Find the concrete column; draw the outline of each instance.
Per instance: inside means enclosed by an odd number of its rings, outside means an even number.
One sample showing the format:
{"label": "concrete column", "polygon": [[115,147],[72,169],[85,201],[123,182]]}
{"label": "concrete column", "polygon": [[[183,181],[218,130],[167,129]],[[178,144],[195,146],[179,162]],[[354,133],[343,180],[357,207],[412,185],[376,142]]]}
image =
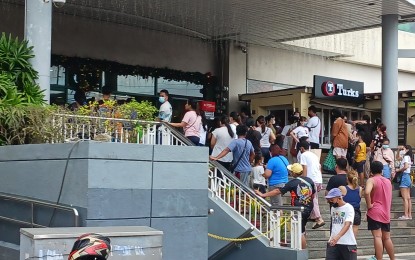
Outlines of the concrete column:
{"label": "concrete column", "polygon": [[238,44],[234,43],[235,44],[230,44],[229,49],[229,112],[235,111],[239,112],[244,102],[239,102],[238,97],[239,94],[245,94],[247,91],[247,68],[246,70],[247,63],[247,59],[246,55],[248,55],[247,51],[242,49]]}
{"label": "concrete column", "polygon": [[382,122],[386,125],[391,147],[397,147],[398,143],[398,15],[394,14],[382,15],[382,97],[381,101],[382,105]]}
{"label": "concrete column", "polygon": [[50,101],[50,75],[51,43],[52,13],[52,0],[25,0],[25,38],[33,48],[33,52],[35,56],[31,61],[34,68],[39,74],[37,82],[42,90],[44,90],[45,99],[48,104]]}

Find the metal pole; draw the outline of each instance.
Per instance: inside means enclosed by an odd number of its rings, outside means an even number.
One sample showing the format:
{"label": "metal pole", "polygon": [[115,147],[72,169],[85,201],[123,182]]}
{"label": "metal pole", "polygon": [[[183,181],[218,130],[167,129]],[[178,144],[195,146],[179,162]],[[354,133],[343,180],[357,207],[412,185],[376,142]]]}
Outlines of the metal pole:
{"label": "metal pole", "polygon": [[382,122],[386,125],[391,147],[397,147],[398,143],[398,14],[388,14],[382,16],[382,97],[381,101],[382,107]]}
{"label": "metal pole", "polygon": [[52,0],[25,0],[25,38],[33,48],[33,52],[35,57],[30,61],[34,68],[39,74],[37,81],[44,93],[46,102],[50,103],[50,82],[51,48],[51,38],[52,16]]}

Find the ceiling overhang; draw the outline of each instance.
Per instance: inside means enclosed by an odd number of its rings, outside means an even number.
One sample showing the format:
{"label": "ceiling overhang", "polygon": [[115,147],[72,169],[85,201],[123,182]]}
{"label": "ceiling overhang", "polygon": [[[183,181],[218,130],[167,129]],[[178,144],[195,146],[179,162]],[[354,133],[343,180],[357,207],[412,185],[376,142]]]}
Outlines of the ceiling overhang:
{"label": "ceiling overhang", "polygon": [[[87,0],[66,0],[66,4],[53,10],[58,13],[140,28],[168,32],[208,40],[229,40],[274,47],[281,46],[282,42],[293,40],[377,27],[381,26],[381,16],[385,14],[396,14],[407,20],[415,19],[415,6],[406,0],[276,0],[272,1],[254,0],[117,0],[108,1]],[[11,4],[24,5],[24,0],[0,0],[0,4]]]}

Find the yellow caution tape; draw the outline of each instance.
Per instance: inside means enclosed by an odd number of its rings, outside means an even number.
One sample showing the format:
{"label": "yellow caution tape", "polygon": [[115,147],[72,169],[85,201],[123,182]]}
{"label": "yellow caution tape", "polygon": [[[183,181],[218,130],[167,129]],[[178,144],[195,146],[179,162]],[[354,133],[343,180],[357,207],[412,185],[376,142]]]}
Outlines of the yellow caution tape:
{"label": "yellow caution tape", "polygon": [[288,219],[289,218],[285,218],[277,227],[264,233],[261,233],[260,235],[244,238],[230,238],[208,233],[208,236],[215,239],[224,241],[237,242],[244,242],[253,240],[263,236],[265,237],[270,233],[274,231],[282,225],[286,223]]}

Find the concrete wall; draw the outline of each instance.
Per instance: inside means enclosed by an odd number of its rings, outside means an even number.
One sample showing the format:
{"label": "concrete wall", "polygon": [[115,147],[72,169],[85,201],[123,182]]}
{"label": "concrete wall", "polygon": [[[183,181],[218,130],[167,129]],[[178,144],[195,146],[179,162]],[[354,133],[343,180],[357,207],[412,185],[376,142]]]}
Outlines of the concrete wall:
{"label": "concrete wall", "polygon": [[[335,53],[347,56],[337,58],[338,60],[347,61],[358,63],[368,64],[376,66],[381,66],[382,52],[382,28],[373,28],[371,29],[363,30],[337,34],[286,42],[284,43],[296,46]],[[412,49],[415,45],[415,34],[402,31],[398,31],[398,47],[401,49]],[[398,68],[405,71],[415,72],[415,59],[399,59],[398,64]]]}
{"label": "concrete wall", "polygon": [[[0,191],[56,203],[68,157],[70,153],[65,180],[62,190],[61,203],[74,206],[80,209],[83,226],[149,226],[164,232],[163,253],[167,259],[207,259],[207,195],[208,149],[200,147],[154,146],[127,144],[84,142],[73,144],[55,144],[12,146],[0,147],[0,174],[1,178]],[[0,240],[15,243],[18,230],[16,226],[15,233],[0,233]],[[0,222],[0,230],[4,230],[9,223]],[[46,211],[44,218],[49,216]]]}
{"label": "concrete wall", "polygon": [[[347,62],[331,60],[321,56],[307,54],[294,51],[250,45],[249,49],[248,70],[248,79],[267,81],[300,86],[313,86],[313,75],[318,75],[364,82],[365,86],[365,93],[376,93],[381,92],[381,69],[378,67],[373,67]],[[414,90],[415,74],[411,73],[399,72],[398,81],[399,90]]]}
{"label": "concrete wall", "polygon": [[[216,76],[217,56],[215,46],[211,43],[190,37],[138,28],[78,17],[54,12],[52,30],[52,54],[116,61],[125,64],[137,65],[160,68],[166,67],[172,69],[191,72],[211,73]],[[22,39],[24,35],[24,7],[0,2],[0,32],[12,33]]]}

